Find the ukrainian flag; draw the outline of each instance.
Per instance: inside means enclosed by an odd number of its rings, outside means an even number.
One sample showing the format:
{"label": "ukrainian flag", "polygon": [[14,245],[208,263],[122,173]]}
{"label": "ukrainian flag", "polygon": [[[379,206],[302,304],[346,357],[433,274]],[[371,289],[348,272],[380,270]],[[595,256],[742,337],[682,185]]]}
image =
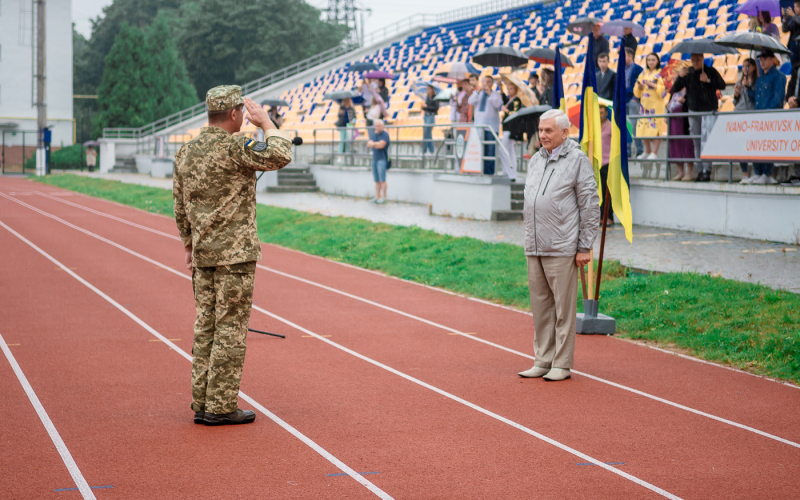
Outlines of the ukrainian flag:
{"label": "ukrainian flag", "polygon": [[623,226],[627,240],[632,244],[632,213],[630,199],[630,184],[628,168],[627,147],[628,138],[625,132],[630,133],[627,125],[626,112],[625,57],[624,44],[620,42],[618,61],[617,77],[613,100],[613,109],[611,117],[612,127],[612,134],[607,183],[611,198],[614,211]]}
{"label": "ukrainian flag", "polygon": [[583,152],[589,157],[593,167],[601,205],[601,207],[606,196],[602,191],[600,172],[603,157],[601,124],[599,113],[599,99],[595,91],[597,87],[595,69],[593,62],[593,36],[589,36],[586,56],[584,60],[585,69],[584,74],[580,118],[580,136],[579,143]]}
{"label": "ukrainian flag", "polygon": [[566,105],[565,98],[562,75],[562,64],[561,60],[560,47],[556,46],[555,52],[554,67],[553,98],[552,102],[554,110],[557,107],[566,113]]}

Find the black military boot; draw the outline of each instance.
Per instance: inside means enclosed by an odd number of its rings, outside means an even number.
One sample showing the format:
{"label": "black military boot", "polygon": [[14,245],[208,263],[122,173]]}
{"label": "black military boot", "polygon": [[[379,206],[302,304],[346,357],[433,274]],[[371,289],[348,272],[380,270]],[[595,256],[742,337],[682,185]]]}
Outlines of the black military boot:
{"label": "black military boot", "polygon": [[231,425],[244,424],[252,423],[255,419],[255,415],[254,411],[237,409],[236,411],[225,414],[215,414],[206,412],[204,415],[203,422],[206,426]]}
{"label": "black military boot", "polygon": [[197,411],[199,412],[195,412],[194,419],[194,423],[197,424],[203,424],[205,412],[203,411]]}

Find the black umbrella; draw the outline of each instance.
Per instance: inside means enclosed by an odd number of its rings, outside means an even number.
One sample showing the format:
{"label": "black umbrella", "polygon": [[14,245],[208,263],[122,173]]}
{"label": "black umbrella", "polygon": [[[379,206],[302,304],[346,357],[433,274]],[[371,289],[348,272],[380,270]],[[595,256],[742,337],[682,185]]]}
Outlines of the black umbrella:
{"label": "black umbrella", "polygon": [[323,96],[323,100],[337,100],[337,101],[348,98],[352,99],[357,97],[361,97],[359,93],[351,90],[339,90],[341,91],[336,91],[328,93]]}
{"label": "black umbrella", "polygon": [[586,36],[591,33],[594,25],[601,24],[602,22],[601,20],[593,17],[581,17],[577,18],[567,26],[567,30],[575,34],[582,36]]}
{"label": "black umbrella", "polygon": [[524,121],[531,121],[538,120],[541,114],[552,109],[552,107],[548,105],[537,105],[523,108],[507,117],[503,122],[505,124],[509,124],[512,122],[521,120]]}
{"label": "black umbrella", "polygon": [[288,102],[282,99],[278,99],[268,98],[270,99],[265,99],[260,102],[261,105],[267,105],[271,107],[282,106],[289,106]]}
{"label": "black umbrella", "polygon": [[472,57],[472,62],[483,66],[502,67],[515,67],[527,64],[528,58],[521,52],[513,47],[497,46],[493,46],[485,49],[479,52]]}
{"label": "black umbrella", "polygon": [[358,72],[379,70],[381,68],[374,63],[368,62],[358,62],[352,64],[346,68],[346,71],[353,72]]}
{"label": "black umbrella", "polygon": [[[547,48],[533,48],[524,53],[529,59],[542,64],[553,64],[555,60],[555,50]],[[562,67],[573,67],[573,64],[571,60],[561,52]]]}
{"label": "black umbrella", "polygon": [[686,40],[681,42],[674,46],[669,52],[670,53],[707,54],[721,55],[724,54],[739,54],[738,50],[718,44],[713,39],[699,38],[700,39]]}
{"label": "black umbrella", "polygon": [[776,39],[772,36],[756,32],[736,32],[727,35],[717,40],[716,43],[723,46],[747,50],[762,51],[766,49],[770,49],[774,52],[779,53],[791,54],[791,52]]}

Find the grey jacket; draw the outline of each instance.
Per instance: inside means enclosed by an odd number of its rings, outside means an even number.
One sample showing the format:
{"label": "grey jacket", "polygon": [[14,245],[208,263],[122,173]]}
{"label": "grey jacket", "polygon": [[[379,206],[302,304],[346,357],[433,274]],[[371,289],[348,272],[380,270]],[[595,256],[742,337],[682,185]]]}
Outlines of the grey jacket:
{"label": "grey jacket", "polygon": [[532,157],[529,163],[524,195],[525,252],[527,256],[573,256],[578,252],[589,252],[597,235],[600,218],[599,197],[591,163],[575,141],[568,139],[557,152],[554,159],[543,147]]}

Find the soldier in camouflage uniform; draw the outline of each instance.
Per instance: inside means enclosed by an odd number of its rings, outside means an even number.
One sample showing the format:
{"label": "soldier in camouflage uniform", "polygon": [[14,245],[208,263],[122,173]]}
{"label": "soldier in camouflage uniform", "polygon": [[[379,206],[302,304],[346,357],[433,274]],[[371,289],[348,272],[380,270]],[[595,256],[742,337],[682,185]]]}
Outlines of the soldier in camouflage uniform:
{"label": "soldier in camouflage uniform", "polygon": [[[194,332],[192,378],[192,408],[195,412],[195,423],[214,425],[250,423],[256,418],[254,412],[238,410],[238,395],[246,347],[246,337],[251,309],[256,263],[262,257],[256,227],[256,171],[281,169],[291,161],[291,141],[288,133],[277,130],[265,111],[248,98],[243,100],[239,86],[221,86],[209,90],[206,98],[209,126],[203,128],[198,136],[183,146],[176,156],[173,189],[175,217],[185,251],[187,267],[192,271],[196,311]],[[240,130],[243,120],[243,106],[247,107],[250,121],[264,131],[264,143],[233,134]]]}

